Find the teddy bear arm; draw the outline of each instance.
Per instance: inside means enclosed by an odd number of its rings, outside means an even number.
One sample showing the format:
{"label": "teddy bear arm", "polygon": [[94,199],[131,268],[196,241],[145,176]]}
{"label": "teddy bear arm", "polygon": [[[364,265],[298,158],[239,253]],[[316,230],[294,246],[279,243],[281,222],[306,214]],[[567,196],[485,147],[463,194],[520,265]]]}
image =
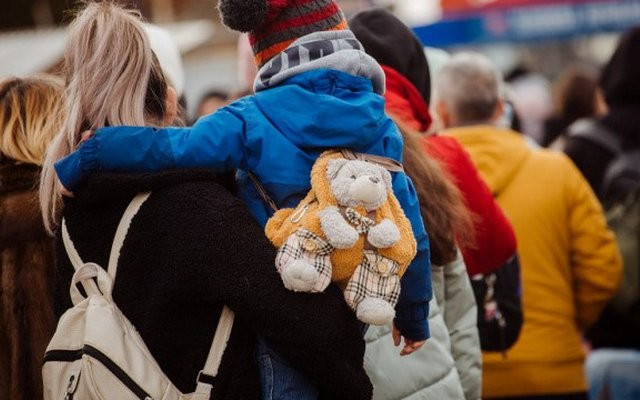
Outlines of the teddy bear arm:
{"label": "teddy bear arm", "polygon": [[359,237],[357,231],[350,225],[348,223],[340,213],[337,207],[332,206],[322,210],[319,214],[322,230],[324,233],[328,242],[337,249],[347,249],[353,247],[356,243]]}
{"label": "teddy bear arm", "polygon": [[370,244],[377,248],[389,248],[396,244],[400,239],[400,231],[393,221],[385,218],[381,222],[370,229],[367,238]]}

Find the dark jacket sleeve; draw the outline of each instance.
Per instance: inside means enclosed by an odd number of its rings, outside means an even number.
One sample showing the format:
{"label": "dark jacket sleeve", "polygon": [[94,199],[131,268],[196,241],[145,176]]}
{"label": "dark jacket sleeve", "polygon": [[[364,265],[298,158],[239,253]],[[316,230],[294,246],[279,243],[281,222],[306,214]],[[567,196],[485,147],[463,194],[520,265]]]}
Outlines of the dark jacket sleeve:
{"label": "dark jacket sleeve", "polygon": [[429,302],[432,298],[431,271],[429,239],[421,215],[417,196],[413,184],[408,176],[399,173],[395,175],[393,189],[398,200],[411,224],[417,244],[417,254],[405,272],[401,280],[401,292],[395,309],[396,313],[394,323],[405,338],[417,341],[425,340],[430,337],[430,331],[428,318],[429,312]]}
{"label": "dark jacket sleeve", "polygon": [[194,213],[185,224],[208,224],[210,235],[186,241],[193,247],[195,257],[193,267],[204,297],[208,293],[216,299],[220,298],[258,335],[268,342],[270,348],[315,382],[326,397],[333,399],[371,399],[372,387],[363,367],[363,360],[365,347],[359,323],[342,298],[327,293],[317,294],[294,293],[284,287],[275,267],[275,251],[245,206],[230,195],[218,196],[211,198],[202,198],[198,205],[208,210],[204,215]]}

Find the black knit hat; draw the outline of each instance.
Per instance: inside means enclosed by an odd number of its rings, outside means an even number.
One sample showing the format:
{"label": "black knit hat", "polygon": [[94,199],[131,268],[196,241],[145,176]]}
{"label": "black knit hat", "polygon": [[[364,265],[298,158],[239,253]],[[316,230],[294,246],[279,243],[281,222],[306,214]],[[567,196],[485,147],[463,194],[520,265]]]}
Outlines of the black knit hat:
{"label": "black knit hat", "polygon": [[431,90],[431,81],[428,62],[424,53],[423,47],[420,41],[408,27],[391,13],[383,9],[373,9],[356,14],[349,22],[350,28],[364,47],[366,52],[374,58],[381,64],[392,68],[404,76],[418,89],[426,103],[430,104]]}
{"label": "black knit hat", "polygon": [[600,82],[608,105],[613,107],[617,106],[640,105],[640,26],[626,33],[622,38],[614,54],[603,72]]}

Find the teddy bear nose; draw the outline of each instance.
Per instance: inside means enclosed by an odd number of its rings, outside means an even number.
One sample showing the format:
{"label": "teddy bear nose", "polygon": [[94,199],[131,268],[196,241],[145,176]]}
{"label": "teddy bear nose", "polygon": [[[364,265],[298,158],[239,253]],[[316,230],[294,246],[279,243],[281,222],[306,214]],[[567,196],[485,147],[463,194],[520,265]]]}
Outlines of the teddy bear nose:
{"label": "teddy bear nose", "polygon": [[369,177],[370,181],[375,184],[377,184],[379,182],[379,178],[375,177]]}

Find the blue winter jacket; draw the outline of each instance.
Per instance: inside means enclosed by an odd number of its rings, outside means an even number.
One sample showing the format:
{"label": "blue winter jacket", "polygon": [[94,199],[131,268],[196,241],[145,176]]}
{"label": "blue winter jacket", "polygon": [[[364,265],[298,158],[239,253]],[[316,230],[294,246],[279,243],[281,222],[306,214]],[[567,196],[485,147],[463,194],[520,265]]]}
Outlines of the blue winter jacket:
{"label": "blue winter jacket", "polygon": [[[384,98],[373,92],[371,80],[335,70],[319,69],[297,75],[272,88],[241,99],[211,115],[202,118],[191,128],[114,127],[101,129],[77,151],[55,165],[59,178],[66,188],[73,189],[95,171],[151,172],[175,168],[208,167],[220,171],[238,170],[238,192],[263,227],[272,213],[259,195],[244,170],[255,174],[279,207],[295,207],[310,189],[310,172],[315,160],[323,151],[333,148],[349,148],[359,152],[389,157],[401,161],[403,142],[397,127],[385,114]],[[429,338],[428,317],[428,303],[432,296],[428,237],[424,227],[414,186],[405,174],[395,173],[393,177],[393,190],[411,223],[418,245],[418,254],[402,278],[400,299],[396,308],[396,325],[406,338],[417,340]]]}

